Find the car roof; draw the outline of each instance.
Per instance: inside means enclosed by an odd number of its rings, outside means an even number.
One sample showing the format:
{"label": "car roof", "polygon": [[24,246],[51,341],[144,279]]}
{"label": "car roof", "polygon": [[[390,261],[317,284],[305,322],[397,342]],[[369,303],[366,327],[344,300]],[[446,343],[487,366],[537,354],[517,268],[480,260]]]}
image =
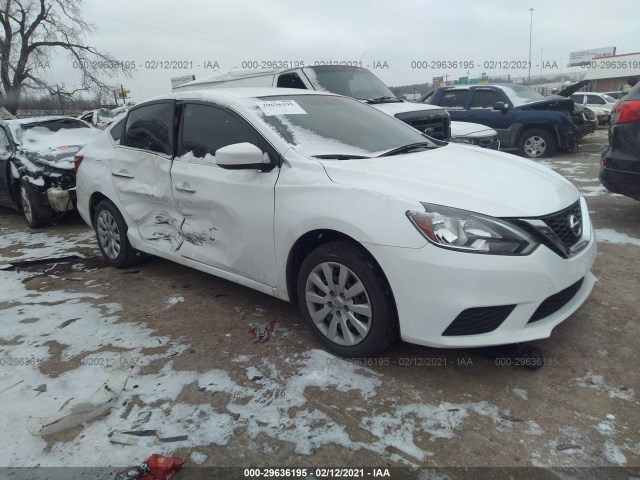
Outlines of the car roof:
{"label": "car roof", "polygon": [[178,91],[152,98],[144,102],[140,102],[132,108],[142,105],[149,102],[167,99],[207,101],[221,105],[226,106],[238,100],[249,98],[276,96],[291,96],[314,95],[339,96],[328,92],[299,89],[269,87],[231,87],[233,88],[209,89]]}
{"label": "car roof", "polygon": [[466,84],[462,85],[458,84],[456,85],[443,85],[437,88],[450,89],[460,89],[458,90],[468,89],[472,87],[507,87],[509,88],[519,84],[517,84],[489,83],[491,84]]}
{"label": "car roof", "polygon": [[603,93],[605,94],[610,92],[576,92],[571,95],[588,95],[586,94],[595,95],[602,95]]}

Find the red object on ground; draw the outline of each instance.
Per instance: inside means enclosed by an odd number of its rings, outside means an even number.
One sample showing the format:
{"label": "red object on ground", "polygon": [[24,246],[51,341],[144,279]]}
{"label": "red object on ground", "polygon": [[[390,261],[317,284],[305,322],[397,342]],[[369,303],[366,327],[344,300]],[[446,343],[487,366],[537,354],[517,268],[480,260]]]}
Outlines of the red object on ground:
{"label": "red object on ground", "polygon": [[264,331],[263,335],[258,336],[259,331],[255,328],[248,329],[248,332],[255,338],[257,342],[263,343],[269,340],[277,322],[275,320],[271,320],[269,324]]}
{"label": "red object on ground", "polygon": [[152,454],[145,462],[148,468],[148,472],[141,476],[139,480],[168,480],[175,475],[175,474],[182,466],[185,462],[185,460],[179,457],[166,457],[156,454]]}

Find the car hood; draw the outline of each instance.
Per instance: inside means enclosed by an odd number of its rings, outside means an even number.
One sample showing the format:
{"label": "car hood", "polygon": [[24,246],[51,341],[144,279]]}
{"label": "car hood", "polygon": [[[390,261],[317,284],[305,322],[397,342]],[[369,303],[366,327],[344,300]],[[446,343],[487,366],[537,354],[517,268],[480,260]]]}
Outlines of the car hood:
{"label": "car hood", "polygon": [[39,128],[37,127],[24,131],[19,139],[20,149],[24,151],[35,152],[42,152],[69,146],[82,146],[94,140],[101,134],[101,130],[94,128],[61,129],[56,132],[53,132],[45,128]]}
{"label": "car hood", "polygon": [[591,80],[582,80],[566,87],[562,90],[557,93],[557,95],[564,97],[568,97],[577,92],[585,86],[589,84]]}
{"label": "car hood", "polygon": [[570,113],[574,112],[574,106],[575,104],[572,99],[555,95],[551,95],[542,100],[535,101],[519,105],[515,108],[522,110],[553,110],[566,111]]}
{"label": "car hood", "polygon": [[369,190],[379,194],[413,199],[417,202],[426,202],[454,207],[498,217],[532,217],[556,212],[570,205],[578,199],[580,195],[577,189],[567,180],[546,167],[510,154],[460,145],[450,144],[446,146],[421,152],[387,157],[357,160],[334,160],[321,162],[331,180],[336,183]]}
{"label": "car hood", "polygon": [[435,110],[445,111],[442,107],[431,105],[419,104],[408,102],[394,102],[392,103],[381,103],[371,104],[369,105],[391,116],[395,116],[396,114],[403,113],[423,111],[430,111],[431,114]]}
{"label": "car hood", "polygon": [[494,136],[498,133],[493,129],[484,125],[475,123],[452,121],[451,124],[451,133],[452,137],[462,137],[483,138],[489,136]]}

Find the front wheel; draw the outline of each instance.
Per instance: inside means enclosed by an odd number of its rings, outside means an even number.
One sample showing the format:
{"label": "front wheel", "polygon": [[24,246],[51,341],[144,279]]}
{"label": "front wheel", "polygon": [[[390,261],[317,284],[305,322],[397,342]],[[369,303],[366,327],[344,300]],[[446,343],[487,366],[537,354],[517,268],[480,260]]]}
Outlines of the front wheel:
{"label": "front wheel", "polygon": [[20,199],[23,215],[28,225],[32,228],[37,228],[46,226],[50,223],[54,216],[53,210],[48,203],[45,202],[38,186],[32,184],[28,179],[23,177],[20,181],[19,185],[20,195]]}
{"label": "front wheel", "polygon": [[139,261],[142,257],[139,251],[135,250],[128,241],[127,234],[127,225],[124,219],[116,207],[110,201],[104,200],[97,205],[94,216],[94,225],[99,247],[107,263],[117,268],[125,268],[133,265]]}
{"label": "front wheel", "polygon": [[397,313],[390,289],[378,265],[360,248],[352,243],[341,241],[322,245],[308,255],[301,265],[297,282],[297,296],[301,312],[316,337],[329,351],[345,357],[368,357],[375,356],[395,341],[398,337]]}
{"label": "front wheel", "polygon": [[533,129],[527,131],[521,135],[518,144],[519,154],[528,158],[533,158],[552,157],[557,148],[557,143],[550,133],[541,129]]}

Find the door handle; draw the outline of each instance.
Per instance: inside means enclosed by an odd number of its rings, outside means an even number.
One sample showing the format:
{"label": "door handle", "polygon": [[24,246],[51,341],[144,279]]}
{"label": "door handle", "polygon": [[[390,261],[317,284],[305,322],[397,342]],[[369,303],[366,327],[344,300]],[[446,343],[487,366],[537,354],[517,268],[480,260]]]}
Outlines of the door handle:
{"label": "door handle", "polygon": [[176,184],[175,189],[178,191],[185,193],[196,193],[196,190],[191,187],[187,182],[180,184]]}
{"label": "door handle", "polygon": [[131,179],[135,178],[134,176],[130,174],[127,170],[120,170],[116,172],[112,172],[112,176],[118,177]]}

